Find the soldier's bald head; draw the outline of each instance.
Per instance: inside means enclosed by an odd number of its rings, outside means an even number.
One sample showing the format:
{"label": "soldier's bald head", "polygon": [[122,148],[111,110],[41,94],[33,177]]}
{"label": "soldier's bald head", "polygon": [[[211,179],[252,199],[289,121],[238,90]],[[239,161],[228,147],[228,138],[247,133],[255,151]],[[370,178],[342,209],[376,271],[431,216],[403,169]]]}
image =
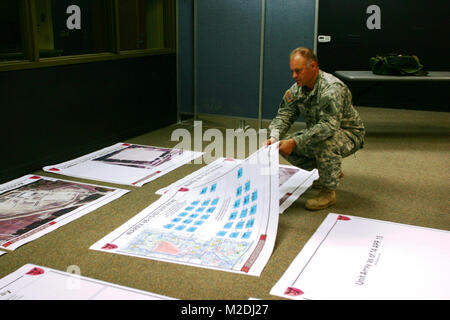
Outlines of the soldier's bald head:
{"label": "soldier's bald head", "polygon": [[290,55],[290,59],[292,59],[297,55],[304,57],[309,67],[314,60],[318,66],[318,60],[317,56],[311,49],[304,47],[298,47],[291,51]]}

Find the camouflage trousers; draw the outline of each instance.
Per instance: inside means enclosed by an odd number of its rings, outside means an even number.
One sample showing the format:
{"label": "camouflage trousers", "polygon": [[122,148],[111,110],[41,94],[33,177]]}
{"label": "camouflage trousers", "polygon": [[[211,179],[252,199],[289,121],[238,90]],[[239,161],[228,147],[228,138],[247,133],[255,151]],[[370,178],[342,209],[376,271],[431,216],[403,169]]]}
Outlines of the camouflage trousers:
{"label": "camouflage trousers", "polygon": [[[318,169],[321,184],[329,189],[336,190],[339,184],[339,177],[341,170],[342,159],[354,153],[359,150],[362,144],[362,139],[358,138],[348,131],[338,130],[335,135],[321,142],[296,147],[292,153],[288,157],[282,156],[292,164],[305,170],[309,170]],[[301,131],[284,138],[289,139],[303,133]]]}

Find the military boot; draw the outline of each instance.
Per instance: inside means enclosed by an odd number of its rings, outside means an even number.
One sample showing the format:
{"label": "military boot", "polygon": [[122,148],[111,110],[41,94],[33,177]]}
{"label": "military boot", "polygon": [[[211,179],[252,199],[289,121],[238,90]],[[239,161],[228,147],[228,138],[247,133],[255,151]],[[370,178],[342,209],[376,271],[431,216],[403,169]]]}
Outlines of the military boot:
{"label": "military boot", "polygon": [[[315,180],[314,180],[311,186],[314,189],[321,189],[323,187],[320,181],[320,178],[319,178]],[[339,179],[343,178],[344,176],[343,172],[341,172],[339,176]]]}
{"label": "military boot", "polygon": [[318,195],[317,196],[306,201],[305,207],[309,210],[319,210],[324,209],[336,203],[336,194],[335,190],[327,189],[329,188],[322,187],[322,188]]}

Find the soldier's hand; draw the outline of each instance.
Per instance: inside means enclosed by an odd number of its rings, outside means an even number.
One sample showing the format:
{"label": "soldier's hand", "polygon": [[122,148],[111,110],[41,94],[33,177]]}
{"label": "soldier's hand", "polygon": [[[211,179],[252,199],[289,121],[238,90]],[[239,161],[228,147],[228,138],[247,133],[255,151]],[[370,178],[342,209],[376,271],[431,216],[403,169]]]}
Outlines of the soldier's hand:
{"label": "soldier's hand", "polygon": [[269,139],[264,142],[263,146],[267,146],[272,144],[276,142],[277,141],[274,137],[270,137]]}
{"label": "soldier's hand", "polygon": [[292,153],[296,146],[294,139],[290,139],[288,140],[280,140],[279,148],[279,152],[284,156],[288,156]]}

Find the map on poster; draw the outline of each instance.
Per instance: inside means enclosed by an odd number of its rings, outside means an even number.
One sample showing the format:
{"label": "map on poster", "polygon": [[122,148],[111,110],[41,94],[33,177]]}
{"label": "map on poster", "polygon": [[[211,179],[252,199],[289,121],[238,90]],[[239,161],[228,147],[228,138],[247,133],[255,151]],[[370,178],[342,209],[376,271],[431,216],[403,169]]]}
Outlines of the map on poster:
{"label": "map on poster", "polygon": [[64,272],[46,267],[31,264],[27,264],[1,279],[0,280],[0,300],[174,300],[173,298],[149,292],[122,286],[67,272]]}
{"label": "map on poster", "polygon": [[165,148],[150,146],[125,143],[118,143],[111,146],[64,163],[44,167],[43,170],[49,172],[69,176],[140,187],[149,182],[201,156],[204,152],[197,152],[186,150]]}
{"label": "map on poster", "polygon": [[278,144],[262,148],[243,161],[232,161],[225,171],[193,185],[169,190],[159,199],[126,223],[93,245],[91,249],[107,252],[227,271],[259,276],[271,255],[276,237],[279,212],[278,179]]}
{"label": "map on poster", "polygon": [[450,267],[450,231],[441,230],[345,215],[330,213],[309,240],[271,291],[272,295],[293,299],[346,300],[378,299],[389,300],[427,300],[450,299],[450,278],[448,274]]}
{"label": "map on poster", "polygon": [[[312,184],[314,180],[318,178],[318,174],[317,170],[307,171],[294,166],[286,165],[279,165],[279,179],[280,213],[282,213],[304,193]],[[230,168],[243,161],[239,159],[225,158],[222,157],[217,159],[213,162],[205,166],[185,177],[164,188],[157,190],[156,194],[162,195],[171,189],[178,189],[182,187],[191,187],[196,184],[202,183],[208,180],[212,180],[222,175],[230,169]]]}
{"label": "map on poster", "polygon": [[13,250],[22,245],[58,228],[63,225],[80,217],[120,197],[130,191],[120,189],[74,182],[34,175],[27,175],[0,185],[0,247],[4,249]]}

